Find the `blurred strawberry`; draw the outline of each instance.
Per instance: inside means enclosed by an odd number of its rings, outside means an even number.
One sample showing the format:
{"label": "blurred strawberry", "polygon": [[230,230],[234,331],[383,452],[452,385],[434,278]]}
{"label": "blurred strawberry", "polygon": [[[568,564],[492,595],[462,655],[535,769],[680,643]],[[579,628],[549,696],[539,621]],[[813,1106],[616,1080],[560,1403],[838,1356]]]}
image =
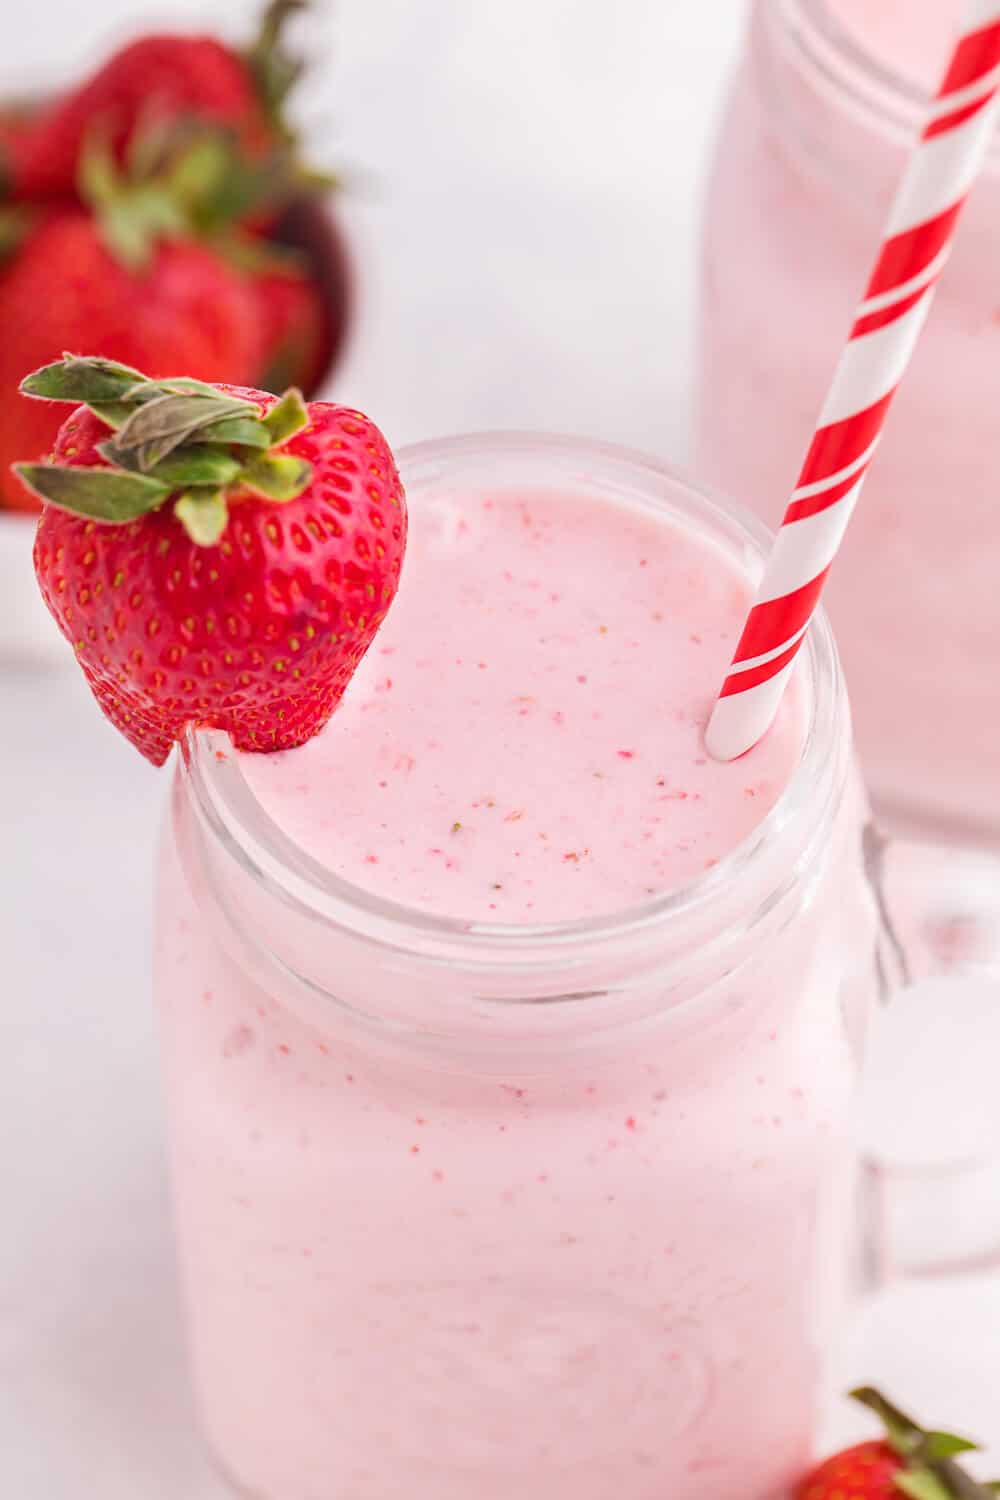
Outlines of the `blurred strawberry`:
{"label": "blurred strawberry", "polygon": [[332,335],[330,315],[323,295],[306,270],[290,262],[285,267],[276,261],[273,267],[265,269],[254,278],[264,353],[264,361],[257,384],[265,390],[279,392],[293,385],[310,392],[316,389],[329,363]]}
{"label": "blurred strawberry", "polygon": [[0,502],[18,508],[36,508],[36,501],[9,470],[14,458],[42,457],[50,451],[62,419],[60,408],[41,402],[27,404],[12,399],[25,372],[59,358],[66,348],[81,348],[164,377],[180,371],[208,381],[224,377],[250,384],[264,361],[259,299],[250,276],[237,268],[212,243],[200,243],[189,234],[189,206],[174,177],[125,179],[115,172],[107,156],[94,151],[86,175],[95,215],[73,206],[55,208],[40,218],[0,273],[0,491]]}
{"label": "blurred strawberry", "polygon": [[862,1443],[831,1456],[809,1473],[795,1491],[795,1500],[900,1500],[907,1495],[913,1500],[990,1500],[1000,1492],[1000,1484],[976,1482],[956,1460],[960,1456],[976,1450],[976,1443],[943,1431],[924,1429],[873,1388],[864,1387],[852,1392],[852,1398],[871,1409],[882,1421],[886,1433],[881,1440]]}
{"label": "blurred strawberry", "polygon": [[153,35],[142,37],[118,50],[90,79],[29,120],[0,133],[0,175],[9,196],[33,199],[72,196],[77,182],[78,167],[89,133],[97,126],[110,141],[119,162],[124,161],[137,132],[200,121],[226,129],[247,159],[258,160],[275,148],[287,148],[293,138],[282,115],[286,97],[303,70],[301,62],[286,53],[280,41],[286,17],[305,6],[308,0],[272,0],[263,20],[259,37],[247,52],[239,52],[210,36]]}

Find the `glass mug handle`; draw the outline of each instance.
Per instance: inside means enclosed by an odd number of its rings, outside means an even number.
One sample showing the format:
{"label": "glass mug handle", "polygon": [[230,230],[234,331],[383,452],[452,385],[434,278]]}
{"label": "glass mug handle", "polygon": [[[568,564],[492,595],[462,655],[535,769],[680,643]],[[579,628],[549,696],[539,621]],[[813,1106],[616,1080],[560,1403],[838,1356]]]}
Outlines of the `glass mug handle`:
{"label": "glass mug handle", "polygon": [[880,1002],[871,1021],[863,1073],[858,1139],[862,1165],[863,1275],[872,1288],[899,1277],[970,1272],[1000,1264],[1000,861],[993,856],[887,840],[871,822],[864,834],[865,865],[879,916],[878,977]]}

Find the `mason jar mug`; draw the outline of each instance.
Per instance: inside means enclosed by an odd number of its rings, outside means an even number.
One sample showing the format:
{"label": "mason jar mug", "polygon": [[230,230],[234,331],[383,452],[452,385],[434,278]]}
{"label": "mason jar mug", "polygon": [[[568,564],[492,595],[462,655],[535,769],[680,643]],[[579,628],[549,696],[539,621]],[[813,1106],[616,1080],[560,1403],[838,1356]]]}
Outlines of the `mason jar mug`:
{"label": "mason jar mug", "polygon": [[[862,799],[852,764],[848,713],[831,634],[820,616],[801,659],[807,733],[788,785],[751,836],[691,884],[621,913],[534,926],[462,921],[396,905],[337,878],[270,820],[221,736],[193,733],[184,749],[162,846],[157,964],[178,1237],[197,1389],[209,1445],[235,1486],[261,1500],[470,1500],[664,1500],[778,1500],[808,1460],[828,1349],[848,1304],[856,1184],[851,1134],[858,1059],[873,976],[874,915],[862,868]],[[660,507],[732,556],[759,566],[768,539],[760,525],[651,463],[593,445],[528,437],[425,444],[400,456],[412,511],[440,490],[501,472],[539,489],[564,490],[583,474],[607,499]]]}

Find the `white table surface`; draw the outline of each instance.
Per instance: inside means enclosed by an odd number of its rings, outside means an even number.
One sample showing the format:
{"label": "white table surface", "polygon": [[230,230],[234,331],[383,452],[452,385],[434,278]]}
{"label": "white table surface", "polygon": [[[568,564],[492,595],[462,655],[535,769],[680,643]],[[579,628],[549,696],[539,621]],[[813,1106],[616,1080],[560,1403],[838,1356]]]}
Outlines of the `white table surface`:
{"label": "white table surface", "polygon": [[[394,443],[477,426],[551,427],[614,439],[677,457],[685,450],[695,223],[702,166],[721,87],[739,38],[743,0],[503,0],[338,0],[334,67],[309,107],[358,183],[347,211],[359,257],[363,300],[358,336],[333,393],[372,412]],[[0,1492],[25,1500],[217,1500],[223,1492],[206,1468],[191,1421],[172,1267],[148,967],[151,852],[166,784],[100,718],[75,671],[41,673],[0,663],[0,1036],[4,1045],[0,1104]],[[982,1329],[1000,1327],[1000,1279],[897,1289],[870,1306],[837,1357],[837,1381],[876,1379],[932,1417],[1000,1441],[1000,1358]],[[70,0],[39,0],[25,11],[20,44],[26,78],[70,73],[74,58],[58,48],[69,28]],[[130,4],[119,0],[72,24],[77,56],[91,56]],[[827,1435],[839,1438],[867,1428],[838,1403]],[[173,12],[205,10],[193,0]]]}

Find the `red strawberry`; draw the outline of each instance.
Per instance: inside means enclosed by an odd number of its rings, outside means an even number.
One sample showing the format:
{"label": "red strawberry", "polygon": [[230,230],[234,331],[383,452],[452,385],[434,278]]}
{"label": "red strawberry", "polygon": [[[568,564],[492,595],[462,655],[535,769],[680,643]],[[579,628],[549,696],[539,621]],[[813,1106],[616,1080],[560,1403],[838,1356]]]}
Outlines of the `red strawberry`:
{"label": "red strawberry", "polygon": [[[23,374],[83,345],[103,357],[165,376],[181,368],[200,380],[256,381],[263,360],[259,299],[248,276],[213,248],[183,237],[192,202],[182,196],[176,179],[153,174],[122,181],[107,158],[96,152],[88,164],[93,181],[94,217],[77,207],[56,208],[25,237],[0,274],[0,503],[33,510],[38,506],[9,468],[14,459],[42,458],[50,451],[64,414],[39,402],[26,409],[13,399]],[[189,155],[168,165],[190,187]],[[190,149],[204,155],[204,142],[194,142]]]}
{"label": "red strawberry", "polygon": [[956,1455],[974,1450],[976,1444],[943,1432],[924,1430],[870,1387],[854,1391],[851,1396],[877,1413],[886,1427],[886,1440],[865,1442],[833,1456],[808,1475],[796,1492],[796,1500],[899,1500],[904,1495],[916,1500],[994,1500],[1000,1486],[975,1482],[955,1460]]}
{"label": "red strawberry", "polygon": [[870,1441],[842,1451],[820,1465],[797,1491],[798,1500],[832,1500],[836,1496],[843,1497],[850,1496],[852,1500],[899,1500],[903,1492],[897,1486],[896,1479],[904,1470],[903,1460],[887,1442]]}
{"label": "red strawberry", "polygon": [[22,479],[46,501],[35,544],[35,566],[42,593],[105,714],[148,759],[159,765],[191,724],[223,728],[241,750],[277,750],[300,744],[320,730],[336,706],[395,595],[405,546],[405,501],[391,452],[377,428],[358,412],[325,403],[304,404],[296,391],[279,400],[262,392],[182,380],[157,383],[110,361],[67,358],[27,379],[25,393],[52,399],[88,402],[73,413],[59,434],[52,463],[21,466]]}
{"label": "red strawberry", "polygon": [[264,353],[259,383],[264,389],[278,391],[293,383],[308,391],[316,389],[328,365],[332,341],[329,310],[319,288],[307,273],[290,266],[286,269],[276,265],[255,278]]}
{"label": "red strawberry", "polygon": [[306,0],[274,0],[266,14],[258,42],[244,55],[210,36],[149,35],[120,48],[90,79],[41,113],[12,139],[5,166],[10,192],[19,197],[43,198],[73,195],[79,163],[88,135],[96,127],[108,135],[121,161],[137,130],[200,121],[226,127],[247,156],[259,156],[290,137],[279,114],[286,95],[302,69],[299,63],[281,52],[279,37],[284,17],[304,4]]}

